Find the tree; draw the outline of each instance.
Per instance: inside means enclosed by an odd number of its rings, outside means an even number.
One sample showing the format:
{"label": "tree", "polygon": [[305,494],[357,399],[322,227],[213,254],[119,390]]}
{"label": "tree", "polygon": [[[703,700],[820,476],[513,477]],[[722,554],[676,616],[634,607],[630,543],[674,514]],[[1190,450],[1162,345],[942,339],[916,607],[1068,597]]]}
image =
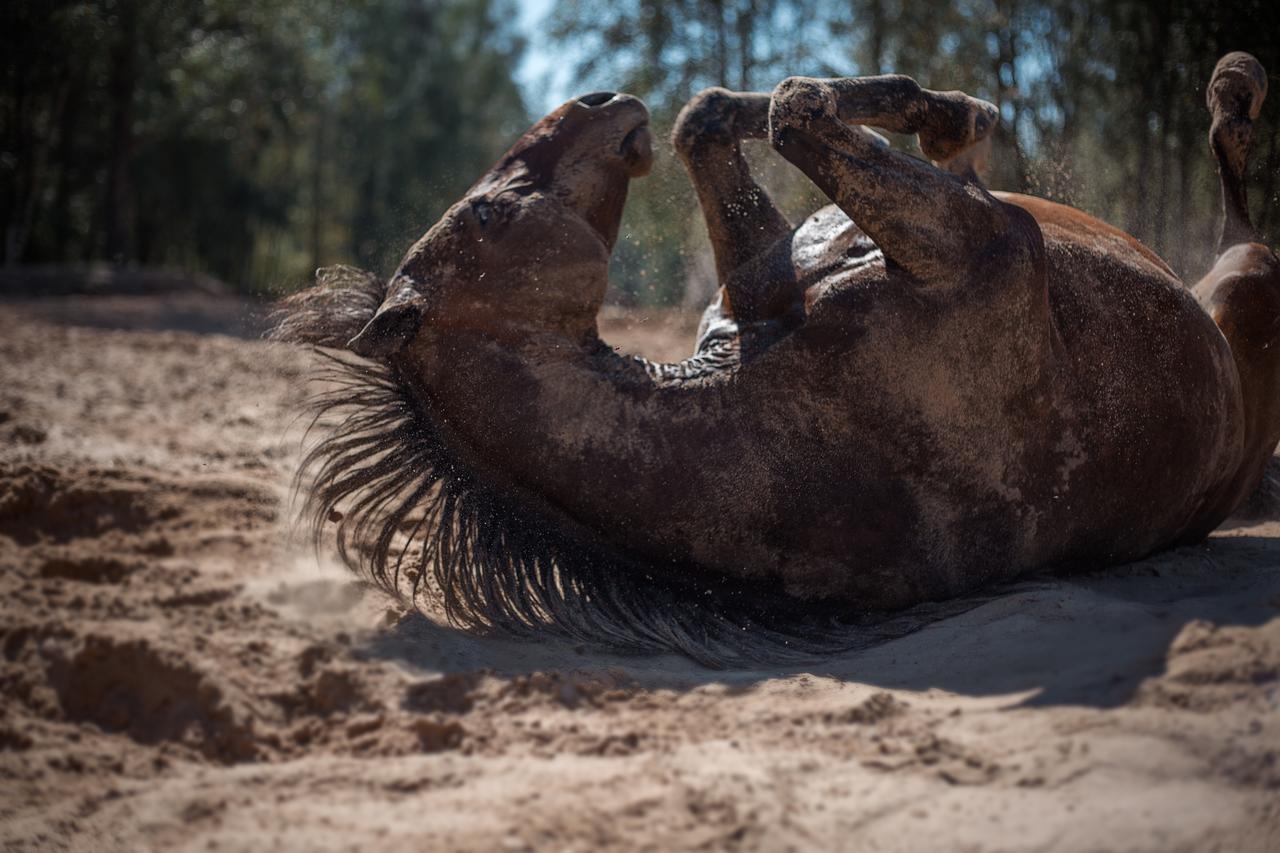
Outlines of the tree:
{"label": "tree", "polygon": [[18,0],[0,12],[0,63],[6,83],[0,97],[0,213],[6,263],[100,259],[123,264],[160,264],[208,272],[253,289],[304,280],[308,266],[341,260],[385,265],[507,145],[528,119],[511,73],[522,46],[511,30],[510,8],[496,0],[395,0],[387,3],[285,0],[265,5],[237,0],[108,0],[76,3]]}
{"label": "tree", "polygon": [[[1073,204],[1128,229],[1167,258],[1178,272],[1193,278],[1207,266],[1218,209],[1212,162],[1207,153],[1204,89],[1217,58],[1232,50],[1250,50],[1275,74],[1280,71],[1280,5],[1262,0],[851,0],[846,4],[733,0],[683,0],[673,3],[632,0],[604,8],[579,1],[560,4],[548,28],[552,38],[586,52],[578,71],[584,88],[625,88],[648,98],[657,124],[665,125],[688,96],[705,84],[766,90],[786,76],[905,73],[934,89],[962,89],[996,103],[1003,119],[996,135],[989,183],[993,188],[1031,192]],[[636,285],[643,275],[669,276],[678,283],[692,246],[677,235],[695,232],[696,206],[674,165],[661,163],[650,183],[636,190],[637,209],[627,216],[649,249],[623,245],[618,278],[626,297],[668,299],[672,289]],[[1276,119],[1280,98],[1272,97],[1255,128],[1257,155],[1251,189],[1255,220],[1274,241],[1280,160]],[[798,214],[819,202],[786,168],[764,155],[759,164],[771,173],[768,182]],[[894,138],[894,145],[918,153],[913,140]]]}
{"label": "tree", "polygon": [[[12,0],[0,6],[0,229],[4,264],[89,260],[174,266],[211,273],[254,290],[299,283],[315,265],[354,261],[383,271],[531,121],[512,75],[524,47],[510,0],[278,0]],[[622,89],[646,98],[659,141],[686,99],[706,85],[767,91],[787,75],[910,74],[932,89],[960,88],[997,103],[1002,117],[989,185],[1064,200],[1130,230],[1191,278],[1207,266],[1218,209],[1216,182],[1205,139],[1204,89],[1217,57],[1236,48],[1253,52],[1274,75],[1280,72],[1280,5],[1270,0],[865,0],[625,0],[611,4],[563,0],[545,26],[552,47],[572,47],[580,90]],[[634,185],[614,263],[615,299],[650,304],[679,302],[690,281],[708,283],[700,214],[682,168],[660,143],[654,175]],[[1271,241],[1280,222],[1280,98],[1273,93],[1258,122],[1249,192],[1255,221]],[[795,221],[825,201],[810,183],[759,141],[746,152],[767,186]],[[913,140],[897,138],[893,144],[918,154]]]}

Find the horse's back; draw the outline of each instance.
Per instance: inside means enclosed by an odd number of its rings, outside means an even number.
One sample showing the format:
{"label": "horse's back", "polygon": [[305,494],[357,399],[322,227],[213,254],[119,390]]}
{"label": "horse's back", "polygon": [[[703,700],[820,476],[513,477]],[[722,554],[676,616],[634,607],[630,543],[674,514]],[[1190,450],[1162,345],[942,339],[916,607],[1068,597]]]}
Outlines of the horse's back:
{"label": "horse's back", "polygon": [[1017,193],[995,192],[994,196],[1001,201],[1018,206],[1032,215],[1048,242],[1067,243],[1089,251],[1100,252],[1115,260],[1138,269],[1148,269],[1152,274],[1177,282],[1176,275],[1157,254],[1126,232],[1075,208],[1040,198]]}

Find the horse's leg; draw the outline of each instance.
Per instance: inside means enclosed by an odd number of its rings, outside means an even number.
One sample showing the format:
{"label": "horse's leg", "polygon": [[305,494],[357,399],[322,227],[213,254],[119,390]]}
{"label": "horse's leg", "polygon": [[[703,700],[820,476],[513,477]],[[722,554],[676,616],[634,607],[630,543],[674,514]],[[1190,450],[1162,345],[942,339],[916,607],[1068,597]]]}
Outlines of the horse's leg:
{"label": "horse's leg", "polygon": [[1001,272],[1016,276],[1042,275],[1042,253],[1038,226],[1028,213],[994,199],[979,183],[882,146],[854,124],[865,124],[897,132],[918,134],[922,151],[937,163],[965,172],[965,153],[987,136],[996,123],[995,107],[959,92],[941,93],[925,90],[907,76],[891,76],[830,79],[788,78],[775,89],[770,106],[770,139],[776,150],[808,175],[880,248],[889,262],[908,272],[925,287],[943,287],[972,280],[976,265],[997,263]]}
{"label": "horse's leg", "polygon": [[1253,56],[1242,52],[1233,52],[1225,56],[1217,63],[1206,94],[1206,101],[1212,117],[1210,145],[1219,167],[1224,217],[1217,250],[1220,255],[1235,244],[1257,242],[1258,236],[1250,220],[1247,204],[1245,174],[1252,147],[1253,125],[1258,116],[1267,91],[1266,71]]}
{"label": "horse's leg", "polygon": [[697,193],[712,246],[721,298],[709,308],[703,325],[722,323],[729,317],[739,324],[769,319],[785,312],[795,300],[794,273],[783,241],[793,227],[753,177],[739,144],[745,139],[762,139],[767,136],[770,95],[762,93],[735,92],[713,87],[696,95],[679,113],[672,135],[672,144],[684,164]]}
{"label": "horse's leg", "polygon": [[1239,468],[1232,479],[1224,499],[1225,512],[1236,508],[1258,484],[1280,438],[1280,260],[1272,250],[1258,242],[1245,202],[1245,172],[1251,145],[1253,125],[1266,93],[1266,75],[1261,65],[1249,54],[1231,53],[1219,61],[1209,86],[1207,99],[1212,118],[1210,141],[1220,174],[1223,195],[1224,221],[1215,265],[1192,291],[1216,322],[1230,346],[1240,379],[1245,411],[1245,452]]}
{"label": "horse's leg", "polygon": [[778,210],[765,190],[756,183],[741,150],[740,142],[745,139],[762,139],[767,135],[770,95],[762,93],[732,92],[719,87],[701,91],[685,105],[678,116],[672,134],[672,144],[684,164],[694,186],[705,218],[720,283],[724,284],[729,275],[789,233],[792,227],[784,215]]}

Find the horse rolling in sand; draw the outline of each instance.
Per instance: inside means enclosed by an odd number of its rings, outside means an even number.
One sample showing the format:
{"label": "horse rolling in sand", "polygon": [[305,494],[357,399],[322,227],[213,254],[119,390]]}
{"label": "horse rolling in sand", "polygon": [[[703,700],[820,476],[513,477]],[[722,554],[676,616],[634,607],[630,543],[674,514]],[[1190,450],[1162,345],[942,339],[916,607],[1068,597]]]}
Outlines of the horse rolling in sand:
{"label": "horse rolling in sand", "polygon": [[[348,564],[398,596],[436,595],[456,625],[529,633],[545,629],[631,649],[677,650],[712,665],[854,647],[937,616],[945,602],[1032,572],[1119,563],[1203,538],[1245,501],[1280,438],[1280,260],[1259,242],[1246,214],[1244,171],[1267,79],[1255,58],[1236,52],[1219,61],[1208,90],[1211,147],[1221,175],[1226,217],[1214,269],[1189,291],[1162,260],[1130,236],[1075,209],[1032,197],[986,191],[971,169],[998,117],[992,105],[958,92],[930,92],[904,76],[785,80],[770,94],[705,90],[681,111],[671,139],[696,188],[713,246],[721,293],[703,319],[694,356],[666,365],[618,354],[598,338],[596,322],[629,182],[651,167],[647,108],[633,96],[601,92],[570,101],[533,126],[409,251],[389,282],[347,267],[319,271],[320,284],[283,302],[276,337],[355,353],[330,355],[335,386],[317,404],[337,427],[306,459],[309,510],[319,532],[335,519],[339,550]],[[762,137],[835,202],[793,226],[752,178],[739,143]],[[863,125],[916,135],[931,164],[890,149]]]}

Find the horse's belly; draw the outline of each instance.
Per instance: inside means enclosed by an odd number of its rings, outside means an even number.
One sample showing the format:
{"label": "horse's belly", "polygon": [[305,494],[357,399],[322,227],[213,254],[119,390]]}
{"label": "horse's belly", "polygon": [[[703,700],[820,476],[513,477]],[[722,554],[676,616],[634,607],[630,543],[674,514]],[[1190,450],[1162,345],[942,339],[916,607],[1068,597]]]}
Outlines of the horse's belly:
{"label": "horse's belly", "polygon": [[1130,560],[1172,543],[1197,523],[1242,449],[1243,411],[1239,380],[1229,348],[1216,326],[1179,284],[1162,276],[1115,275],[1105,259],[1080,272],[1077,262],[1071,280],[1055,279],[1054,248],[1050,246],[1050,300],[1056,333],[1055,395],[1052,410],[1047,416],[1054,442],[1043,473],[1053,488],[1047,514],[1059,532],[1044,543],[1045,555],[1074,559]]}

